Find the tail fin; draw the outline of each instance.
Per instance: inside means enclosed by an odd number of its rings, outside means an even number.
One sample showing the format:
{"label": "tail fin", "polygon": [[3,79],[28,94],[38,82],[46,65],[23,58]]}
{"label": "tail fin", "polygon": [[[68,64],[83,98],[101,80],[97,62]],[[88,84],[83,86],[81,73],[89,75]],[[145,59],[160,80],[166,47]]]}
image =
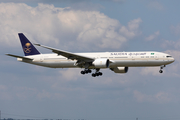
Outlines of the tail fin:
{"label": "tail fin", "polygon": [[36,55],[41,53],[33,46],[33,45],[25,36],[23,33],[18,33],[21,43],[23,51],[24,51],[25,56],[32,55]]}

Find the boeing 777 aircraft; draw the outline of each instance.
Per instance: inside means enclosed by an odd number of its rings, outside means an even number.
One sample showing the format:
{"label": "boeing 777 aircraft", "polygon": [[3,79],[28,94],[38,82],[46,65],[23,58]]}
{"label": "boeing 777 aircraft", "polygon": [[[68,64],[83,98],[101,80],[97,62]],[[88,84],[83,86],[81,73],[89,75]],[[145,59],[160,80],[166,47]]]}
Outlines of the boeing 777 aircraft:
{"label": "boeing 777 aircraft", "polygon": [[[87,74],[92,72],[92,69],[95,69],[95,73],[92,73],[93,78],[94,77],[103,75],[101,71],[100,73],[100,69],[103,69],[108,68],[116,73],[127,73],[129,67],[145,67],[160,66],[160,68],[159,72],[162,73],[162,69],[167,65],[174,62],[174,58],[170,55],[165,53],[159,52],[150,51],[148,52],[143,51],[141,52],[104,52],[84,53],[73,53],[53,48],[39,44],[34,44],[34,45],[25,37],[23,33],[18,33],[21,42],[22,48],[24,52],[25,56],[21,56],[10,54],[5,54],[9,56],[16,57],[18,61],[19,61],[36,65],[53,68],[81,68],[85,69],[81,71],[81,74]],[[42,54],[33,46],[35,45],[40,46],[47,49],[52,50],[53,54]]]}

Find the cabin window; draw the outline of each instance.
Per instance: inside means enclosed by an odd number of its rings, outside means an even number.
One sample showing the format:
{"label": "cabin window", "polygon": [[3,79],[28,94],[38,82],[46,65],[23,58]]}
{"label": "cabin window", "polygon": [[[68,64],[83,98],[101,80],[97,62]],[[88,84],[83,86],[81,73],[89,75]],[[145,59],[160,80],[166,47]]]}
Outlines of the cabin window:
{"label": "cabin window", "polygon": [[44,60],[54,60],[57,59],[55,60],[63,59],[67,59],[65,58],[44,58]]}
{"label": "cabin window", "polygon": [[126,57],[114,57],[117,58],[128,58]]}

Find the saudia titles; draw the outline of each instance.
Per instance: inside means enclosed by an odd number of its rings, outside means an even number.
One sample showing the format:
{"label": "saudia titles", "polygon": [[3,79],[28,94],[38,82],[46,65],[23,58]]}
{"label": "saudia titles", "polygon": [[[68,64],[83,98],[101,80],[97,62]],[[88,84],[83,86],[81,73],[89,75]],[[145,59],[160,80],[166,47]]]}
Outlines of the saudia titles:
{"label": "saudia titles", "polygon": [[31,51],[31,46],[30,48],[31,44],[30,43],[26,43],[24,49],[25,54],[26,53],[30,53]]}

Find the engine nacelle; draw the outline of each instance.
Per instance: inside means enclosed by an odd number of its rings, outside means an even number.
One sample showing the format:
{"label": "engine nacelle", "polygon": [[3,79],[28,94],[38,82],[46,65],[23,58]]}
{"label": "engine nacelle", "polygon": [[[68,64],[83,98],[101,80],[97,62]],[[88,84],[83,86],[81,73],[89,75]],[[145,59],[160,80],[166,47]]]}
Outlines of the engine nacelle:
{"label": "engine nacelle", "polygon": [[128,67],[118,67],[114,68],[109,68],[116,73],[127,73],[128,71]]}
{"label": "engine nacelle", "polygon": [[109,66],[109,59],[96,59],[92,64],[97,68],[108,68]]}

